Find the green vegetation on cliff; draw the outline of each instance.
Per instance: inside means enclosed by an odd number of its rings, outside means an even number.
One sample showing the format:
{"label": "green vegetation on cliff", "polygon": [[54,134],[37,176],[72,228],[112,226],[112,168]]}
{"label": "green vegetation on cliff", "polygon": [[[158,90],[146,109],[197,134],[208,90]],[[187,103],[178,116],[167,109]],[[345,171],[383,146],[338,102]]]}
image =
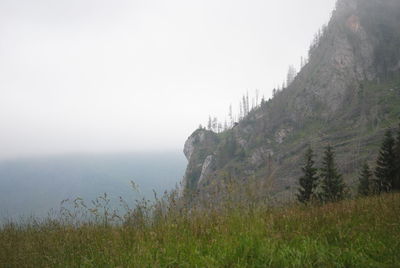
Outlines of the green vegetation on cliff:
{"label": "green vegetation on cliff", "polygon": [[[260,114],[264,114],[263,109],[268,113],[270,102],[266,102],[265,106],[249,114],[247,118],[243,119],[237,127],[218,134],[207,130],[197,130],[192,137],[197,137],[201,135],[213,137],[213,142],[204,141],[194,145],[192,156],[189,160],[186,179],[190,190],[211,191],[214,184],[223,181],[225,177],[246,183],[252,179],[256,179],[262,184],[267,184],[269,188],[259,191],[266,195],[274,194],[281,198],[292,198],[297,191],[297,179],[301,174],[299,168],[302,164],[304,155],[309,145],[313,147],[317,156],[315,160],[317,166],[321,165],[324,148],[330,143],[335,151],[339,171],[354,194],[358,183],[359,170],[366,161],[371,164],[375,163],[384,133],[388,129],[396,129],[400,115],[400,77],[397,76],[383,82],[360,82],[357,89],[352,97],[348,99],[341,109],[327,118],[317,116],[307,119],[299,126],[286,126],[275,132],[262,127],[266,122],[255,118]],[[199,183],[204,161],[209,155],[213,156],[211,163]],[[283,140],[278,140],[281,133]]]}
{"label": "green vegetation on cliff", "polygon": [[[275,91],[273,98],[263,102],[252,110],[247,109],[244,117],[230,128],[220,133],[202,129],[196,130],[188,140],[185,147],[190,148],[189,163],[184,180],[187,192],[198,192],[204,197],[226,178],[245,183],[250,180],[257,180],[268,187],[259,192],[268,195],[272,193],[281,199],[294,198],[298,188],[297,179],[301,174],[299,168],[302,162],[302,157],[310,144],[315,150],[315,155],[322,155],[322,151],[328,144],[332,146],[338,159],[338,169],[346,183],[351,186],[355,193],[359,170],[365,162],[371,163],[375,161],[383,132],[397,126],[400,115],[400,30],[400,2],[393,0],[339,0],[329,22],[317,35],[310,48],[308,60],[297,75],[287,87]],[[205,140],[196,145],[192,141],[205,132],[208,136],[213,135],[215,143],[209,143]],[[315,165],[320,165],[322,159],[318,158]]]}

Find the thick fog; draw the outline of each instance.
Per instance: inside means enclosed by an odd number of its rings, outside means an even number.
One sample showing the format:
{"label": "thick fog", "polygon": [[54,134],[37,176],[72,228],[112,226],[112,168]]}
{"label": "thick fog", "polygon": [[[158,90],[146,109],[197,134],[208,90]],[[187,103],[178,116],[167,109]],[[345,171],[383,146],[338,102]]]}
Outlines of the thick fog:
{"label": "thick fog", "polygon": [[254,0],[206,0],[198,1],[178,0],[160,1],[142,0],[0,0],[0,159],[34,155],[79,152],[155,151],[180,150],[186,138],[200,123],[205,124],[209,114],[223,120],[231,103],[236,110],[242,94],[247,91],[251,94],[256,88],[268,98],[274,86],[282,83],[291,64],[299,66],[301,56],[307,56],[308,47],[316,31],[327,22],[334,7],[334,0],[286,0],[276,1]]}

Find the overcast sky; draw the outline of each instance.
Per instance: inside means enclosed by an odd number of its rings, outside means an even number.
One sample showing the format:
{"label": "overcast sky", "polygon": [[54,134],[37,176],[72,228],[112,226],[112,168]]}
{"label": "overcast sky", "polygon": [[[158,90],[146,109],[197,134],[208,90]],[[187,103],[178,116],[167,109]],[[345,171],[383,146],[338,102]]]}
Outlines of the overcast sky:
{"label": "overcast sky", "polygon": [[200,123],[205,124],[209,114],[223,119],[231,102],[235,110],[243,92],[259,89],[266,97],[270,96],[273,87],[283,82],[290,64],[299,65],[301,55],[305,56],[314,34],[329,19],[335,0],[283,0],[277,1],[255,0],[167,0],[0,0],[0,159],[34,155],[86,152],[151,151],[181,150],[186,139]]}

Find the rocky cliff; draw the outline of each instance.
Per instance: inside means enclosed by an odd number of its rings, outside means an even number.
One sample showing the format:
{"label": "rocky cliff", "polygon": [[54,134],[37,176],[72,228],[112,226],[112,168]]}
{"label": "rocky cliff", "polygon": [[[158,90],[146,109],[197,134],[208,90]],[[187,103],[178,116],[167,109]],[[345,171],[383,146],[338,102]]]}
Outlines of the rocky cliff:
{"label": "rocky cliff", "polygon": [[335,148],[340,169],[350,186],[354,181],[361,162],[374,160],[381,138],[383,130],[396,124],[400,114],[400,0],[339,0],[328,25],[324,27],[317,39],[310,48],[309,60],[290,85],[252,111],[233,128],[218,134],[204,129],[197,129],[185,143],[184,152],[188,160],[188,165],[183,184],[186,193],[198,192],[200,196],[205,196],[214,188],[227,180],[245,184],[250,181],[257,182],[260,195],[272,194],[279,197],[290,197],[297,189],[296,185],[305,148],[310,144],[320,156],[324,145],[331,144]]}

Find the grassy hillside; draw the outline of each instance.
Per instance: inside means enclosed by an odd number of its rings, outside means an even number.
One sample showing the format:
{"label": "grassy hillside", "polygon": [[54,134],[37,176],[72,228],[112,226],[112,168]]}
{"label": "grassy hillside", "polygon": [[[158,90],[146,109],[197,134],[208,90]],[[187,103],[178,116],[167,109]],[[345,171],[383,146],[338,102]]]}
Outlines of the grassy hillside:
{"label": "grassy hillside", "polygon": [[7,267],[400,267],[400,194],[390,194],[376,197],[344,201],[340,203],[306,207],[298,206],[289,206],[282,208],[269,208],[265,206],[243,207],[227,206],[223,209],[196,210],[172,209],[147,217],[145,206],[134,212],[136,216],[124,224],[111,226],[101,221],[95,223],[74,225],[61,220],[55,220],[38,223],[32,220],[25,224],[8,224],[0,229],[0,267]]}

